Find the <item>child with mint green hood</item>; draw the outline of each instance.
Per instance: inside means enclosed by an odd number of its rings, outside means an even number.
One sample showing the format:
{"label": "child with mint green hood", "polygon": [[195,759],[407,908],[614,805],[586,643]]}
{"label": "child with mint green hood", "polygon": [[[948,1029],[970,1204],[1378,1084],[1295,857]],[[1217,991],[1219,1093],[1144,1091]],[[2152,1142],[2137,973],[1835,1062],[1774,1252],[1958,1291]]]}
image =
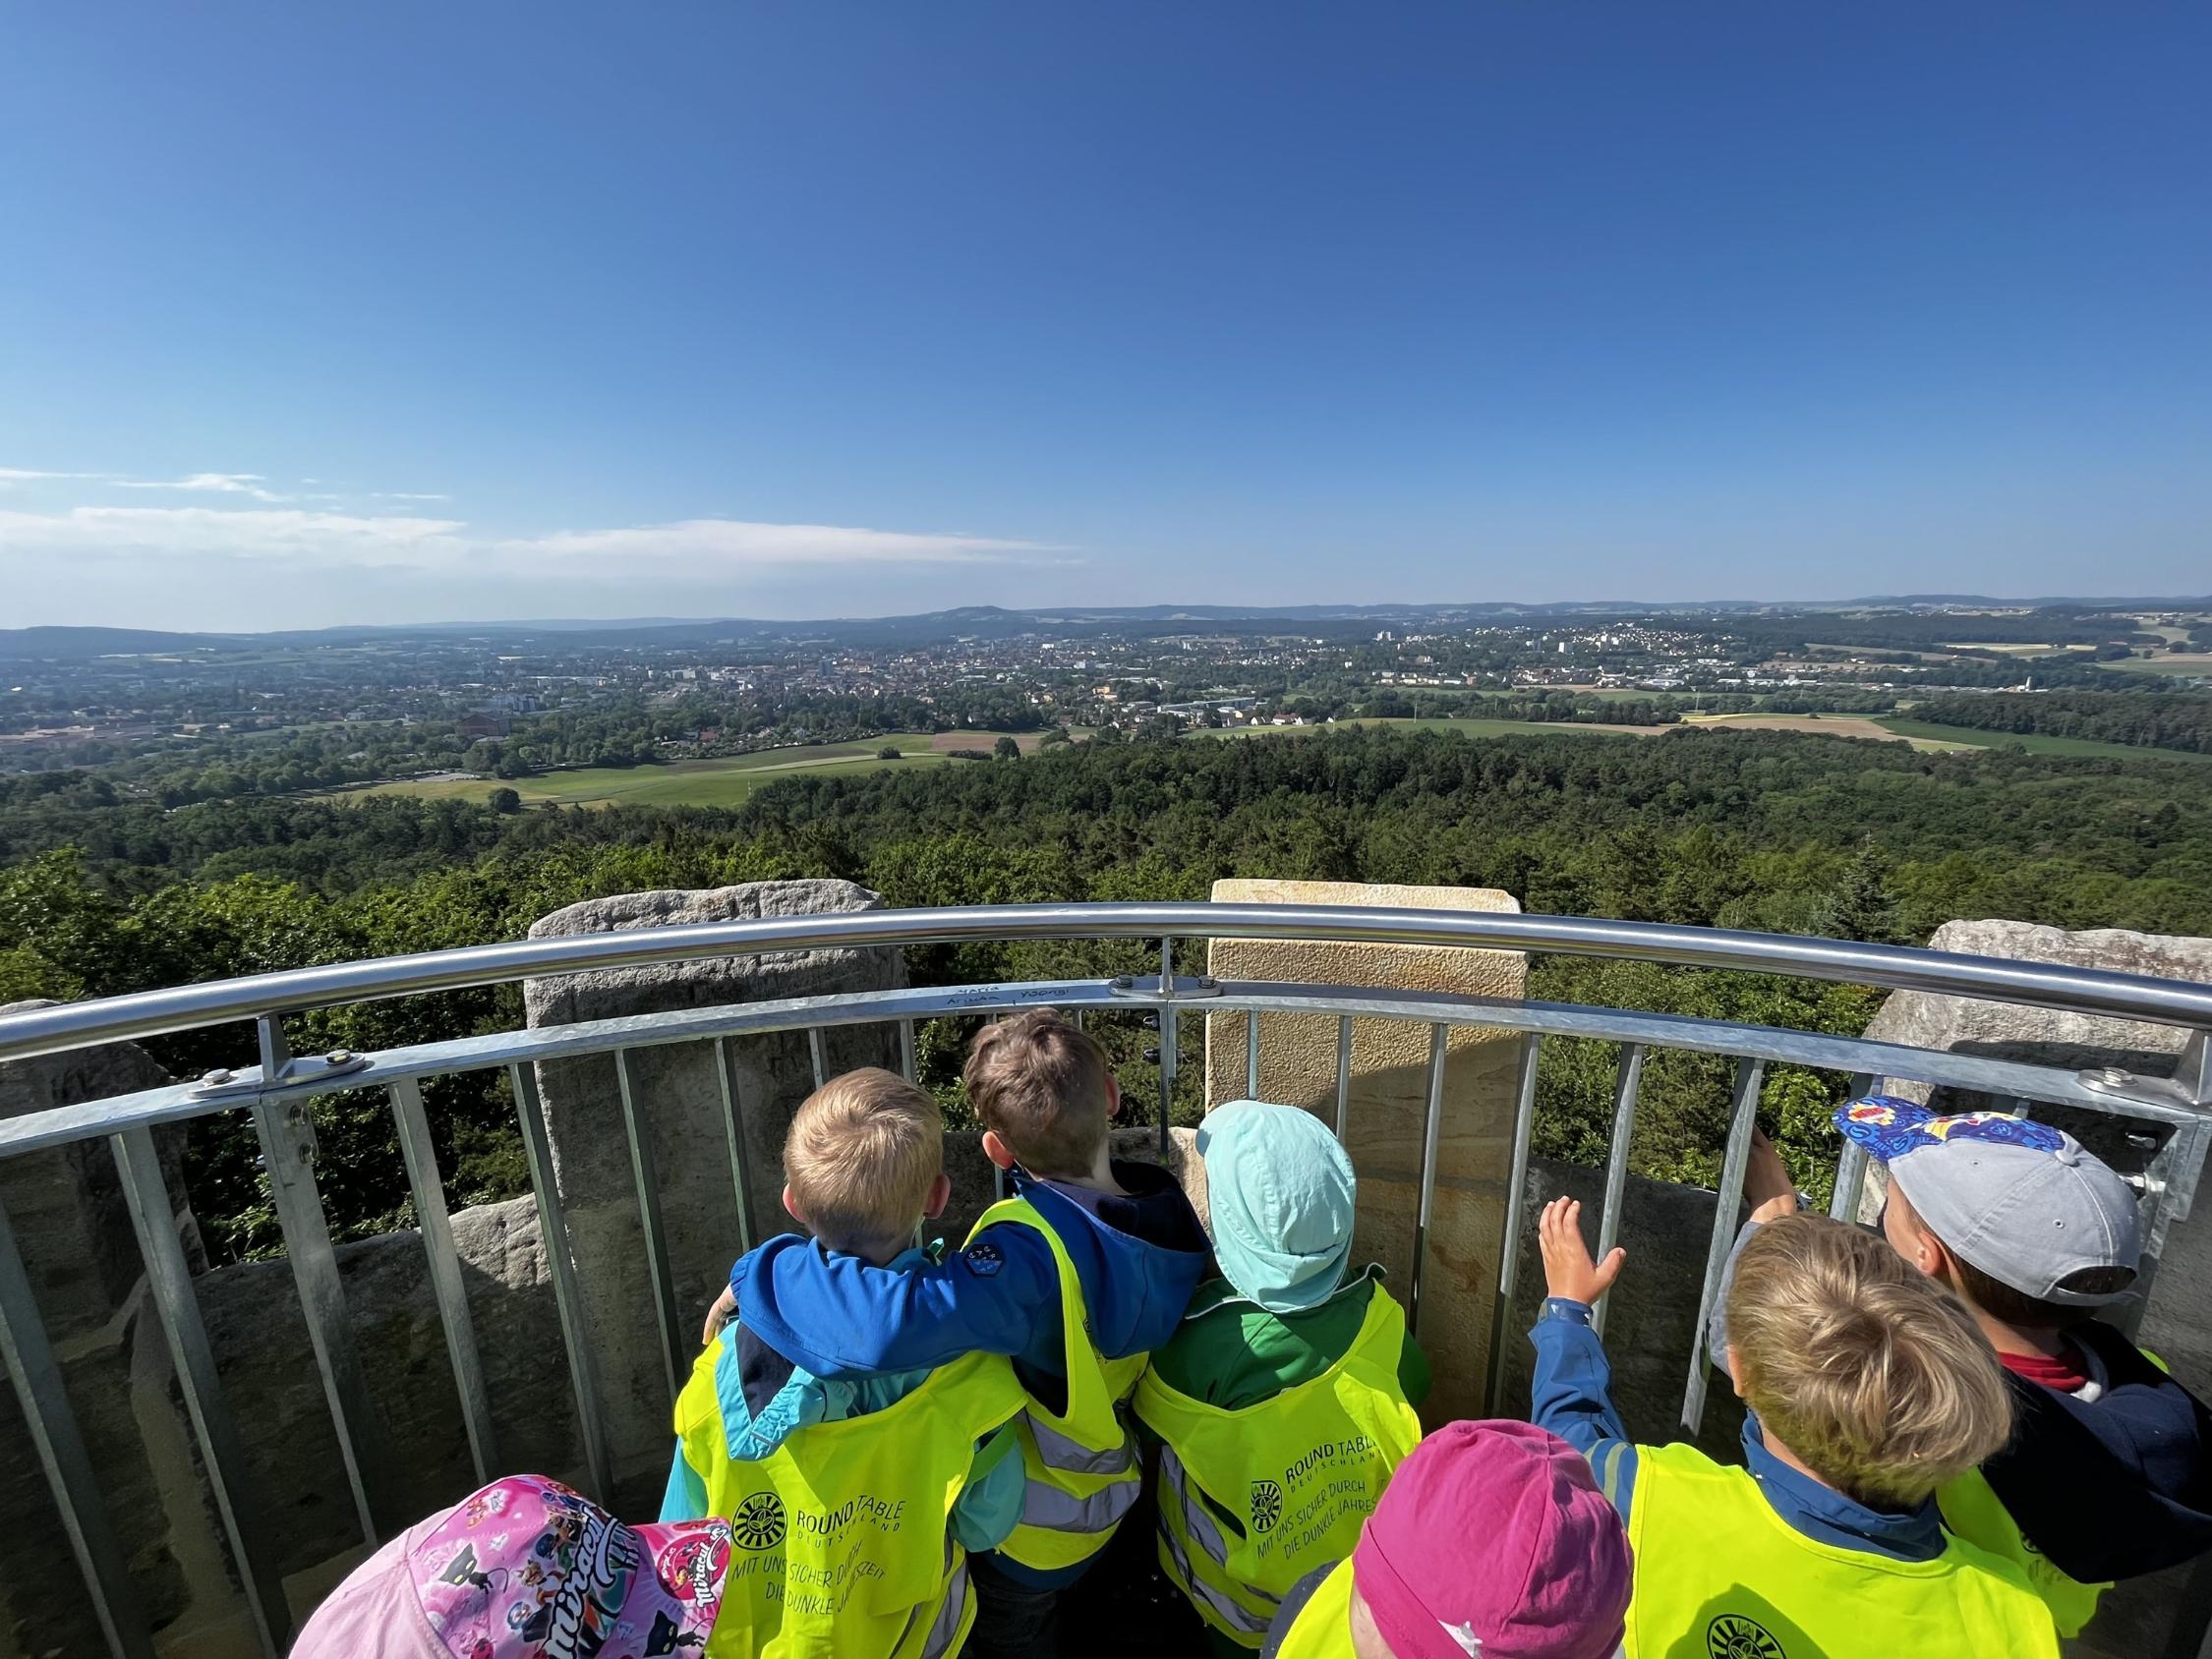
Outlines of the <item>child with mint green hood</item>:
{"label": "child with mint green hood", "polygon": [[1356,1205],[1356,1174],[1342,1146],[1316,1116],[1300,1109],[1242,1100],[1211,1111],[1196,1137],[1205,1172],[1217,1278],[1201,1283],[1176,1335],[1152,1359],[1134,1401],[1138,1419],[1160,1447],[1158,1548],[1162,1569],[1191,1601],[1222,1654],[1258,1650],[1283,1595],[1305,1575],[1348,1557],[1391,1471],[1422,1438],[1415,1406],[1428,1393],[1429,1369],[1374,1266],[1348,1277]]}

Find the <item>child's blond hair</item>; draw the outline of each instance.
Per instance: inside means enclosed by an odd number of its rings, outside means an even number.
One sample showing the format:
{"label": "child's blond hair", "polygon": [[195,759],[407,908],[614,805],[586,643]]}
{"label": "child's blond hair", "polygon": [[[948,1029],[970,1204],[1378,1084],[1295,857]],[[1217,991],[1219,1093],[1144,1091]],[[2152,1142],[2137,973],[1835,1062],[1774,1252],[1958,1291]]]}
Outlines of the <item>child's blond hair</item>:
{"label": "child's blond hair", "polygon": [[1101,1045],[1055,1010],[1040,1007],[983,1027],[972,1040],[962,1078],[979,1120],[1002,1140],[1025,1170],[1040,1177],[1076,1178],[1090,1174],[1107,1135],[1113,1101],[1111,1068]]}
{"label": "child's blond hair", "polygon": [[1966,1307],[1943,1286],[1917,1272],[1879,1237],[1824,1217],[1801,1213],[1760,1227],[1740,1253],[1726,1310],[1728,1337],[1740,1369],[1740,1390],[1763,1423],[1821,1478],[1859,1502],[1890,1511],[1915,1507],[1944,1482],[1981,1463],[2008,1441],[2011,1424],[2010,1397],[1996,1355]]}
{"label": "child's blond hair", "polygon": [[813,1093],[796,1111],[786,1137],[784,1156],[786,1183],[815,1236],[835,1248],[858,1251],[889,1246],[912,1234],[922,1220],[942,1168],[943,1123],[939,1108],[929,1094],[889,1070],[864,1068],[842,1074]]}

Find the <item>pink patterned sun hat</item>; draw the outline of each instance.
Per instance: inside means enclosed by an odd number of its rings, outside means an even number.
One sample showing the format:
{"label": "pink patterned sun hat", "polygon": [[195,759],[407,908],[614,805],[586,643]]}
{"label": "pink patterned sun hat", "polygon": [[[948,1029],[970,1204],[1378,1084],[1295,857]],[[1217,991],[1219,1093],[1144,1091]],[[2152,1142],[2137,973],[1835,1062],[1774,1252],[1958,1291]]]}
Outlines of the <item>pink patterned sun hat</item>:
{"label": "pink patterned sun hat", "polygon": [[719,1611],[730,1559],[730,1527],[721,1519],[630,1528],[565,1485],[542,1476],[513,1476],[496,1481],[383,1546],[327,1598],[302,1632],[291,1659],[661,1659],[703,1651]]}

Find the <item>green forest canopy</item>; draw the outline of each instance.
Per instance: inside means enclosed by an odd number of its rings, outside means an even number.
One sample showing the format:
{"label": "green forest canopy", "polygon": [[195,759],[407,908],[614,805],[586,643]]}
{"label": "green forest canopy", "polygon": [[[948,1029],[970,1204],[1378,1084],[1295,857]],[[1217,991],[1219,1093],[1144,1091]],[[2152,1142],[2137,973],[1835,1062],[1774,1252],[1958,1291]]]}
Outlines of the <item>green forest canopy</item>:
{"label": "green forest canopy", "polygon": [[[0,824],[0,999],[103,995],[264,970],[520,937],[536,917],[579,899],[634,889],[826,874],[860,881],[895,904],[1203,898],[1219,877],[1250,876],[1501,887],[1532,910],[1914,942],[1950,917],[2001,916],[2066,926],[2212,934],[2212,815],[2202,811],[2203,771],[2185,762],[1916,753],[1900,745],[1773,732],[1681,730],[1657,739],[1557,734],[1479,741],[1447,733],[1343,729],[1293,742],[1065,744],[1001,764],[791,778],[731,809],[500,810],[468,802],[252,800],[168,809],[119,801],[94,779],[10,803]],[[1544,956],[1532,963],[1531,995],[1858,1034],[1880,999],[1856,987]],[[1712,1180],[1727,1099],[1726,1061],[1659,1054],[1648,1070],[1634,1161],[1649,1173]],[[520,1025],[520,990],[506,986],[301,1015],[295,1045],[376,1048]],[[336,1222],[358,1233],[407,1219],[381,1104],[337,1101],[320,1112],[322,1186]],[[475,1075],[434,1082],[433,1114],[458,1201],[507,1196],[523,1184],[502,1084]],[[194,1202],[219,1250],[248,1255],[275,1239],[248,1130],[230,1116],[195,1126]],[[1606,1145],[1613,1055],[1607,1044],[1546,1044],[1538,1148],[1594,1162]],[[1141,970],[1143,945],[983,945],[911,951],[916,983]],[[1843,1079],[1777,1066],[1766,1081],[1765,1114],[1816,1195],[1832,1149],[1824,1117]],[[157,1055],[180,1073],[242,1060],[233,1031],[157,1042]],[[923,1073],[957,1114],[958,1028],[925,1033]],[[1133,1101],[1157,1099],[1140,1026],[1109,1032]],[[1196,1112],[1196,1083],[1187,1070],[1177,1111]]]}

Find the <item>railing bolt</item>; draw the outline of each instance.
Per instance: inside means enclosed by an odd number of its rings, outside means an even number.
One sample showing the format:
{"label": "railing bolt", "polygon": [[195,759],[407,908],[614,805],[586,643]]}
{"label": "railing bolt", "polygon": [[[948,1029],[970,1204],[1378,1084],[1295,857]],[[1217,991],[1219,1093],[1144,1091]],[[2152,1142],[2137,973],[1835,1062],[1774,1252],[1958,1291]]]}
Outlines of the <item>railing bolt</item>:
{"label": "railing bolt", "polygon": [[1121,975],[1114,978],[1111,983],[1113,990],[1126,992],[1133,990],[1135,985],[1134,977],[1127,975]]}
{"label": "railing bolt", "polygon": [[2125,1085],[2131,1079],[2131,1073],[2123,1068],[2109,1066],[2101,1069],[2100,1074],[2102,1081],[2111,1086],[2117,1087]]}
{"label": "railing bolt", "polygon": [[1148,1063],[1157,1064],[1161,1057],[1161,1052],[1158,1048],[1154,1047],[1143,1050],[1143,1058]]}
{"label": "railing bolt", "polygon": [[2131,1132],[2125,1137],[2129,1144],[2137,1149],[2150,1150],[2155,1149],[2158,1144],[2157,1135],[2146,1132]]}
{"label": "railing bolt", "polygon": [[1143,1021],[1145,1028],[1153,1030],[1159,1029],[1160,1023],[1160,1016],[1155,1012],[1146,1014]]}
{"label": "railing bolt", "polygon": [[230,1083],[233,1079],[233,1072],[224,1068],[216,1068],[205,1072],[201,1079],[203,1086],[215,1087]]}
{"label": "railing bolt", "polygon": [[1195,980],[1196,987],[1201,990],[1212,990],[1217,989],[1217,981],[1215,977],[1210,975],[1201,975]]}
{"label": "railing bolt", "polygon": [[349,1064],[354,1058],[352,1051],[344,1048],[338,1048],[330,1051],[324,1057],[326,1063],[333,1065]]}

